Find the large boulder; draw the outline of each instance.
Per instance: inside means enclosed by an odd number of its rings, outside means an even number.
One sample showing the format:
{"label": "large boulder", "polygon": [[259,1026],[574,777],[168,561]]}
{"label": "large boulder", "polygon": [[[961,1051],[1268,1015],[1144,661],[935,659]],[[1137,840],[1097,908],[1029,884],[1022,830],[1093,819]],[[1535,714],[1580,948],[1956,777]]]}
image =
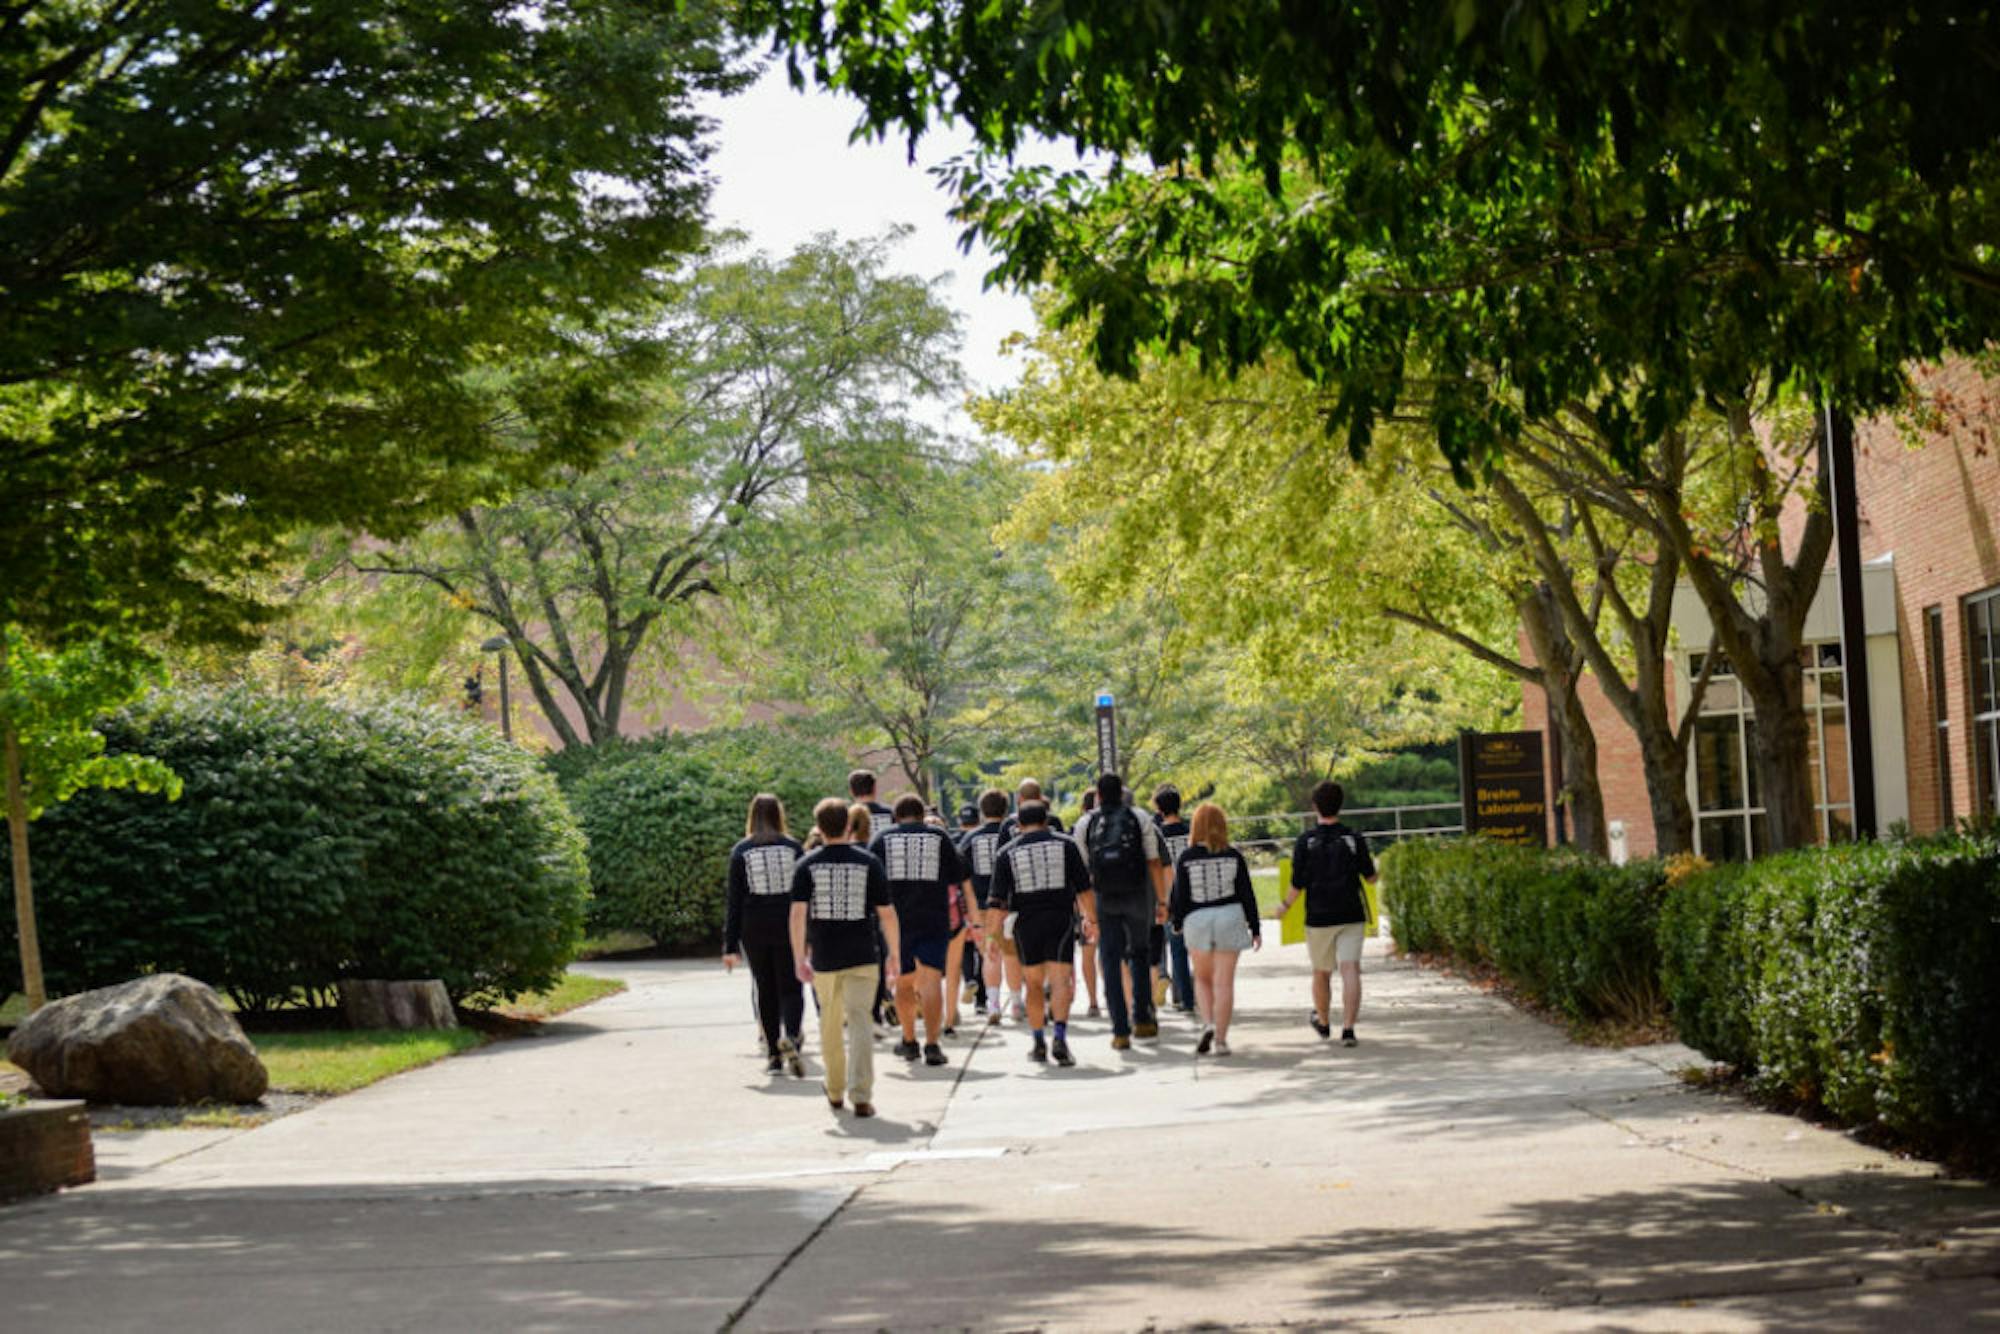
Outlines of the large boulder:
{"label": "large boulder", "polygon": [[179,1105],[206,1102],[248,1103],[260,1099],[268,1087],[268,1074],[250,1041],[212,988],[185,975],[162,973],[60,999],[35,1012],[16,1031],[8,1047],[8,1058],[27,1072],[47,1095],[138,1105]]}

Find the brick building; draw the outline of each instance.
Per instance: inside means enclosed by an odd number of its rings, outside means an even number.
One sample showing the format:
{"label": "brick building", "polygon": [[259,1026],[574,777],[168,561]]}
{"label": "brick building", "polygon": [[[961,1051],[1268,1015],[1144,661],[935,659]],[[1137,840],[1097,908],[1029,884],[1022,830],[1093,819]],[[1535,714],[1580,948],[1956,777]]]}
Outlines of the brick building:
{"label": "brick building", "polygon": [[[2000,812],[2000,438],[2000,383],[1983,379],[1968,365],[1957,365],[1925,375],[1923,384],[1938,410],[1915,445],[1890,421],[1863,422],[1857,432],[1857,487],[1879,826],[1905,821],[1918,833],[1930,833],[1977,812]],[[1740,857],[1761,848],[1762,837],[1749,755],[1757,743],[1755,721],[1726,671],[1713,676],[1697,725],[1688,781],[1696,816],[1697,849],[1712,859]],[[1843,838],[1851,826],[1844,677],[1841,661],[1836,568],[1830,561],[1808,619],[1807,698],[1814,720],[1812,758],[1823,837]],[[1587,677],[1583,689],[1596,730],[1607,819],[1630,857],[1651,854],[1655,842],[1636,738]],[[1670,672],[1681,709],[1710,635],[1705,611],[1685,586],[1674,603],[1677,640]],[[1537,689],[1525,692],[1526,726],[1546,730],[1546,712]]]}

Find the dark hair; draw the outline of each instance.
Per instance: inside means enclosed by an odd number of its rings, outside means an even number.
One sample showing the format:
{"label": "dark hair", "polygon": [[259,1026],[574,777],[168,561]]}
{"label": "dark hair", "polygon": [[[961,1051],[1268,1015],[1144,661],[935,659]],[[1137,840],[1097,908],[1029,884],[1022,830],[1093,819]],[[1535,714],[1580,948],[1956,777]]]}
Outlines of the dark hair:
{"label": "dark hair", "polygon": [[1039,826],[1046,825],[1048,818],[1048,805],[1043,801],[1030,801],[1021,804],[1017,813],[1018,822],[1023,826]]}
{"label": "dark hair", "polygon": [[872,771],[865,769],[854,769],[848,776],[847,782],[850,795],[855,798],[864,798],[873,796],[877,789],[877,777]]}
{"label": "dark hair", "polygon": [[814,810],[814,824],[816,829],[825,839],[845,838],[848,824],[848,804],[840,798],[830,797],[818,802]]}
{"label": "dark hair", "polygon": [[1082,796],[1081,803],[1081,809],[1083,813],[1088,813],[1096,809],[1098,804],[1098,792],[1093,788],[1086,789]]}
{"label": "dark hair", "polygon": [[913,793],[908,793],[898,798],[893,807],[893,819],[898,822],[923,821],[929,812],[925,802],[921,797]]}
{"label": "dark hair", "polygon": [[1154,806],[1164,815],[1176,815],[1181,811],[1182,799],[1179,790],[1171,784],[1163,784],[1156,791],[1153,797]]}
{"label": "dark hair", "polygon": [[1102,805],[1107,808],[1119,805],[1123,799],[1124,789],[1123,779],[1117,774],[1108,772],[1099,776],[1096,787]]}
{"label": "dark hair", "polygon": [[982,793],[978,801],[978,811],[981,816],[990,820],[1004,819],[1008,811],[1008,796],[1000,789],[989,789]]}
{"label": "dark hair", "polygon": [[788,836],[786,813],[781,798],[769,793],[761,793],[752,798],[748,810],[745,837],[759,839],[783,838]]}
{"label": "dark hair", "polygon": [[1340,783],[1330,780],[1323,780],[1312,789],[1311,802],[1316,812],[1322,817],[1331,818],[1338,815],[1341,811],[1344,799],[1344,791]]}

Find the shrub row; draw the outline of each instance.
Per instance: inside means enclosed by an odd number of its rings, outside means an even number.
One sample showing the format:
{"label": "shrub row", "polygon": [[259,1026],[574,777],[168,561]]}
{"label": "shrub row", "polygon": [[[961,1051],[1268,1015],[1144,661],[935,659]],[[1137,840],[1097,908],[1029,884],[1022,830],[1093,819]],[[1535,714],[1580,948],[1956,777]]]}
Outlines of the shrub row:
{"label": "shrub row", "polygon": [[743,833],[747,804],[757,792],[772,791],[784,801],[795,836],[807,830],[813,805],[822,797],[845,793],[846,762],[839,753],[772,729],[747,728],[691,734],[678,734],[560,754],[549,761],[589,839],[592,930],[639,930],[668,946],[718,945],[722,925],[728,852]]}
{"label": "shrub row", "polygon": [[1492,966],[1526,994],[1578,1020],[1642,1021],[1659,1015],[1661,1004],[1657,925],[1665,877],[1661,862],[1646,861],[1620,866],[1577,854],[1506,846],[1484,839],[1402,841],[1382,857],[1383,889],[1397,946],[1406,951],[1449,954]]}
{"label": "shrub row", "polygon": [[[262,1007],[302,989],[324,992],[345,976],[441,979],[454,997],[509,996],[553,984],[580,942],[589,883],[583,839],[549,774],[490,729],[437,710],[401,703],[336,703],[235,692],[167,692],[104,722],[110,751],[155,755],[177,772],[186,784],[180,801],[122,791],[87,792],[48,812],[32,830],[40,932],[51,991],[71,992],[158,970],[182,971],[224,989],[247,1007]],[[0,914],[0,995],[19,986],[12,913]]]}
{"label": "shrub row", "polygon": [[1682,1039],[1706,1055],[1744,1068],[1766,1089],[1821,1106],[1850,1123],[1879,1123],[1917,1137],[1991,1143],[2000,1130],[2000,843],[1988,838],[1950,837],[1904,843],[1886,842],[1806,850],[1696,873],[1669,892],[1660,926],[1665,986]]}

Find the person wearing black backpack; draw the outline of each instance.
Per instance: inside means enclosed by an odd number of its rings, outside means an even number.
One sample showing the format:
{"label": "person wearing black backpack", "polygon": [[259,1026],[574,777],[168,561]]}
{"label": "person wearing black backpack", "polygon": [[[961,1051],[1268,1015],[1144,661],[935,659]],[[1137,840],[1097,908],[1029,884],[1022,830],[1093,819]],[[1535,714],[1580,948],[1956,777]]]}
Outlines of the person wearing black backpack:
{"label": "person wearing black backpack", "polygon": [[1310,797],[1317,817],[1315,826],[1297,839],[1293,852],[1291,885],[1277,913],[1281,919],[1302,892],[1306,898],[1306,931],[1313,972],[1313,1010],[1309,1022],[1322,1039],[1330,1037],[1331,975],[1337,966],[1342,978],[1343,1046],[1356,1047],[1355,1029],[1361,997],[1361,955],[1367,932],[1363,881],[1373,883],[1377,873],[1364,836],[1337,819],[1345,797],[1341,784],[1327,779],[1315,786]]}
{"label": "person wearing black backpack", "polygon": [[[1087,865],[1096,895],[1099,960],[1105,1001],[1113,1026],[1113,1049],[1129,1049],[1132,1037],[1153,1038],[1159,1036],[1150,981],[1151,962],[1150,935],[1164,899],[1164,852],[1155,823],[1132,808],[1119,775],[1106,772],[1097,780],[1098,806],[1079,819],[1075,839]],[[1130,1006],[1124,979],[1128,969],[1130,978]]]}

